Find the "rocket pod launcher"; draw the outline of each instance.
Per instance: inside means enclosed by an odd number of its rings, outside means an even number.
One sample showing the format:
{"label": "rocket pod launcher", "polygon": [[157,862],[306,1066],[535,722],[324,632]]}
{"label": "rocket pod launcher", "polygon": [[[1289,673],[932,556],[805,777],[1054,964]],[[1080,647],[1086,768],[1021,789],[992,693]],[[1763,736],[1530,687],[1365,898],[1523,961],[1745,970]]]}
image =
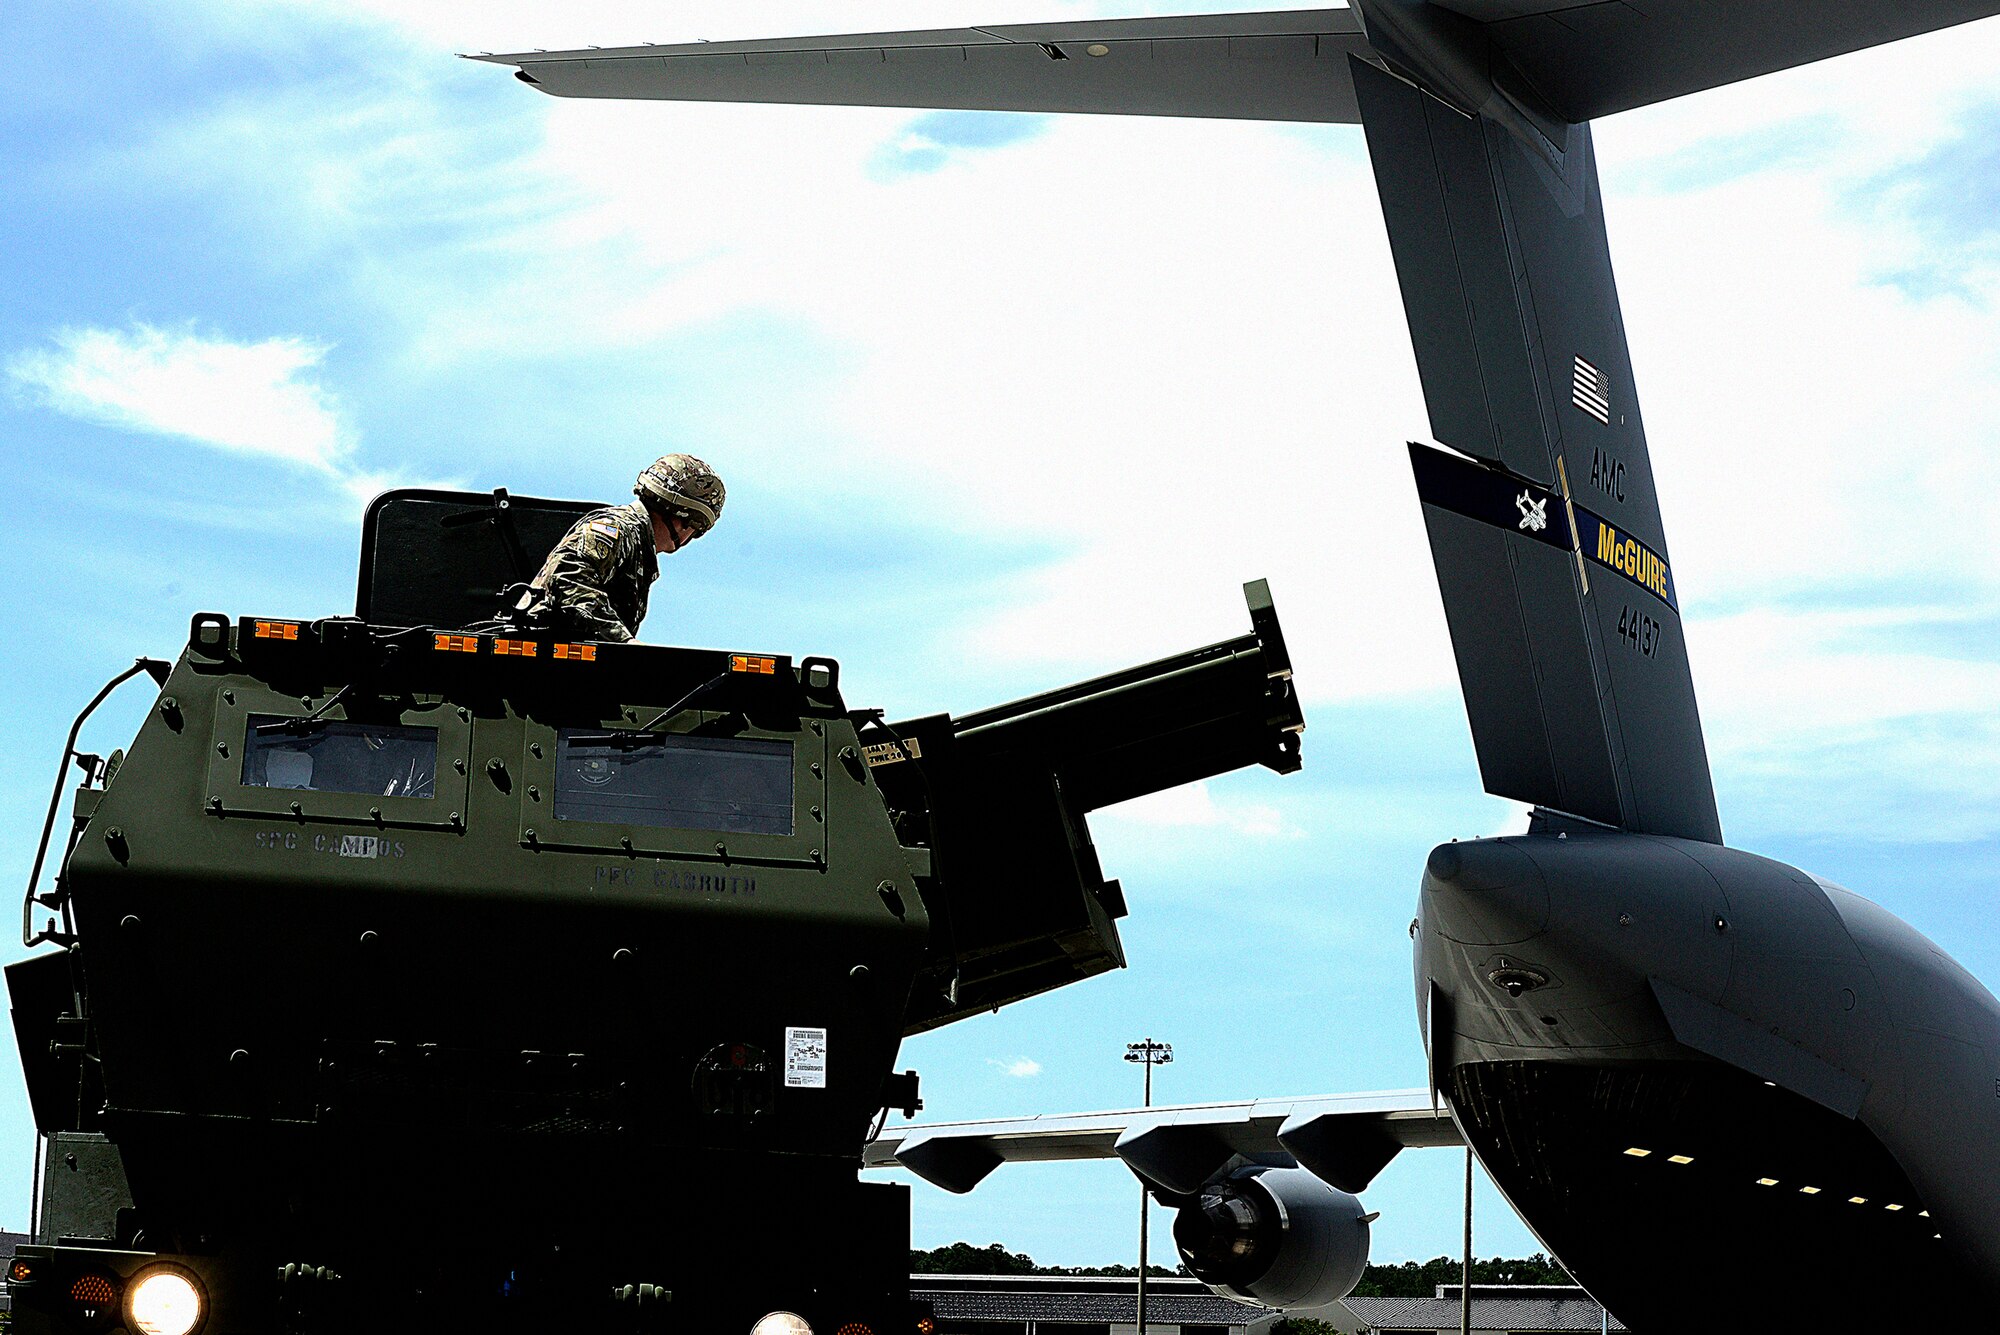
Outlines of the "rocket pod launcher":
{"label": "rocket pod launcher", "polygon": [[1119,882],[1104,879],[1084,818],[1090,810],[1258,763],[1283,774],[1300,768],[1303,717],[1291,685],[1291,668],[1267,584],[1260,580],[1245,586],[1253,630],[1239,638],[964,716],[938,715],[864,730],[864,752],[899,828],[927,846],[932,857],[925,902],[933,904],[933,945],[908,1011],[908,1033],[934,1027],[1125,964],[1114,922],[1127,911]]}
{"label": "rocket pod launcher", "polygon": [[1234,640],[990,710],[893,722],[846,704],[833,660],[458,630],[534,567],[582,506],[434,491],[389,493],[369,510],[356,618],[196,617],[177,663],[141,662],[161,690],[128,754],[63,756],[84,772],[51,883],[29,882],[30,942],[61,947],[7,968],[25,1076],[44,1149],[35,1234],[12,1276],[18,1331],[105,1330],[166,1291],[198,1306],[201,1335],[293,1329],[546,1328],[746,1332],[764,1312],[796,1310],[818,1329],[908,1330],[906,1189],[855,1180],[865,1140],[886,1109],[918,1107],[916,1075],[894,1070],[901,1037],[1120,966],[1121,889],[1100,870],[1085,817],[1097,807],[1250,764],[1298,769],[1301,716],[1269,591],[1249,585],[1252,631]]}

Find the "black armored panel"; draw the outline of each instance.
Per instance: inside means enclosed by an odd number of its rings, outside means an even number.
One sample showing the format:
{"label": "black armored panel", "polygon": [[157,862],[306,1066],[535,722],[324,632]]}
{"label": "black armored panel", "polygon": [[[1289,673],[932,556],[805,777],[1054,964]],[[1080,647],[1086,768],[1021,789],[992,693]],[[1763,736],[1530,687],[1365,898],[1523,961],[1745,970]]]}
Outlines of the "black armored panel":
{"label": "black armored panel", "polygon": [[577,519],[595,507],[593,503],[512,496],[503,488],[488,494],[426,489],[396,489],[374,498],[364,515],[355,616],[382,625],[462,627],[492,618],[499,612],[501,593],[508,585],[530,581],[554,545]]}

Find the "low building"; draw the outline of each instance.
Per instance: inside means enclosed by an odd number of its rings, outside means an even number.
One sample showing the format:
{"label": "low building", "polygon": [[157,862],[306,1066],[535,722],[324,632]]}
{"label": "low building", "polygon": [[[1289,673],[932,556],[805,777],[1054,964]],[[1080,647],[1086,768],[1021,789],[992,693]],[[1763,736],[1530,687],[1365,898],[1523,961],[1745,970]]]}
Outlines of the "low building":
{"label": "low building", "polygon": [[[922,1274],[911,1276],[912,1297],[932,1304],[938,1335],[1136,1335],[1136,1277],[1114,1277]],[[1204,1284],[1192,1278],[1149,1276],[1147,1286],[1147,1335],[1265,1335],[1280,1315],[1215,1296]]]}
{"label": "low building", "polygon": [[[1539,1335],[1556,1332],[1625,1331],[1625,1327],[1578,1286],[1538,1285],[1474,1285],[1471,1290],[1470,1328],[1475,1335]],[[1461,1286],[1440,1284],[1432,1297],[1346,1298],[1341,1305],[1355,1318],[1353,1328],[1366,1335],[1413,1332],[1457,1334],[1461,1327]]]}

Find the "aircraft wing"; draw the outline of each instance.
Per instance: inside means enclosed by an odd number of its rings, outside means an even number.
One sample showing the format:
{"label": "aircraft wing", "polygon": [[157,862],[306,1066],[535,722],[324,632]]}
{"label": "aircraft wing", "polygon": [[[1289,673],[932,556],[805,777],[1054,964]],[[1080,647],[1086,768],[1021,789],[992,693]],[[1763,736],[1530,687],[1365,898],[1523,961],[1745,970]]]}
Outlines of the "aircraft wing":
{"label": "aircraft wing", "polygon": [[1446,37],[1473,62],[1540,101],[1542,110],[1574,123],[1999,13],[1998,0],[1432,0],[1359,0],[1358,7],[966,28],[473,56],[519,68],[519,78],[559,96],[1153,115],[1349,123],[1360,121],[1348,55],[1393,67],[1409,24]]}
{"label": "aircraft wing", "polygon": [[1341,1190],[1358,1194],[1401,1149],[1463,1144],[1454,1122],[1436,1110],[1426,1090],[1282,1098],[912,1126],[885,1133],[866,1146],[864,1162],[867,1167],[899,1166],[950,1192],[966,1193],[1002,1162],[1120,1158],[1144,1179],[1172,1193],[1191,1193],[1232,1159],[1292,1160]]}

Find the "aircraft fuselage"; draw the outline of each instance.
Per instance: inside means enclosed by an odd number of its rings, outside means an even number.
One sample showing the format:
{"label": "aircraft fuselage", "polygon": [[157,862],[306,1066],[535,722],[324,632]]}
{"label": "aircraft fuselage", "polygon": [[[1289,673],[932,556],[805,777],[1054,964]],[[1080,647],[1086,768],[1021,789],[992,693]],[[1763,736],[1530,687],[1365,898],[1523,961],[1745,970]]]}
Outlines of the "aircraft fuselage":
{"label": "aircraft fuselage", "polygon": [[1852,1318],[1853,1279],[1892,1274],[1898,1294],[1945,1315],[2000,1292],[2000,1208],[1988,1181],[2000,1147],[2000,1001],[1934,944],[1878,905],[1786,865],[1714,844],[1601,830],[1540,816],[1531,835],[1442,845],[1429,857],[1415,930],[1418,1000],[1434,1082],[1482,1163],[1540,1239],[1633,1330],[1672,1329],[1722,1310],[1750,1319]]}

